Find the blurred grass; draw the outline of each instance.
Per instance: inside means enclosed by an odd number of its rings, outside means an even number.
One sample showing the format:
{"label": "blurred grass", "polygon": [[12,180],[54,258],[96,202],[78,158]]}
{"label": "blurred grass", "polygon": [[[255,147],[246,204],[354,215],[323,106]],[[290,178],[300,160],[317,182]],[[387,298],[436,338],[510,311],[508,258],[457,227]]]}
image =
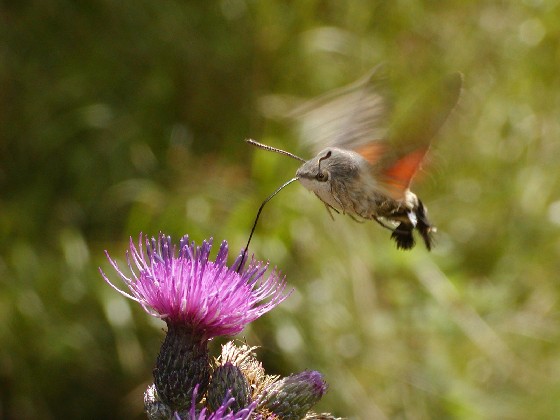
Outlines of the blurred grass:
{"label": "blurred grass", "polygon": [[281,156],[249,148],[242,140],[249,137],[308,156],[287,126],[264,118],[261,98],[274,93],[308,98],[352,81],[382,61],[391,67],[391,87],[398,104],[406,106],[425,85],[456,69],[465,73],[465,90],[459,108],[434,145],[428,174],[414,188],[427,204],[439,230],[438,245],[431,255],[419,247],[410,253],[397,252],[385,232],[372,223],[358,224],[339,216],[333,223],[317,199],[297,185],[288,187],[265,208],[251,251],[279,266],[297,292],[283,305],[253,324],[242,336],[261,347],[259,354],[270,372],[285,374],[305,369],[321,370],[331,386],[319,409],[354,418],[554,418],[560,410],[558,284],[560,245],[560,153],[559,4],[553,0],[514,2],[344,1],[258,2],[223,0],[215,2],[81,1],[4,2],[0,7],[0,347],[0,418],[142,418],[142,398],[162,336],[161,325],[108,288],[97,272],[98,265],[110,272],[102,250],[122,258],[129,236],[163,231],[176,237],[188,232],[198,242],[208,237],[229,240],[233,254],[244,246],[255,213],[261,201],[294,173],[298,164]]}

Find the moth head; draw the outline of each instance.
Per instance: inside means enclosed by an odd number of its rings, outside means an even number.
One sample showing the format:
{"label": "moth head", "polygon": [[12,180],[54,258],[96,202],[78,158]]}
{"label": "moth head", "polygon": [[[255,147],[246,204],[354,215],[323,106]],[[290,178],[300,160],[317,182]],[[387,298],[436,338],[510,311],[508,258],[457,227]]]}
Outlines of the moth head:
{"label": "moth head", "polygon": [[304,185],[309,185],[317,183],[325,183],[330,180],[331,176],[329,168],[329,161],[332,156],[332,150],[326,149],[320,153],[314,158],[307,161],[297,170],[296,175]]}

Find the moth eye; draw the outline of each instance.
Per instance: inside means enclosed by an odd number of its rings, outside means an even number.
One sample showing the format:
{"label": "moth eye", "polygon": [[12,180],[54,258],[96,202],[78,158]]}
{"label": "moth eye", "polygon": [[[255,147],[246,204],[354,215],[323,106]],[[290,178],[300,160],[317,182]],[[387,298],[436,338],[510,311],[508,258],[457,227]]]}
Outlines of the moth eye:
{"label": "moth eye", "polygon": [[328,174],[325,172],[320,172],[316,175],[316,179],[321,182],[324,182],[328,180]]}

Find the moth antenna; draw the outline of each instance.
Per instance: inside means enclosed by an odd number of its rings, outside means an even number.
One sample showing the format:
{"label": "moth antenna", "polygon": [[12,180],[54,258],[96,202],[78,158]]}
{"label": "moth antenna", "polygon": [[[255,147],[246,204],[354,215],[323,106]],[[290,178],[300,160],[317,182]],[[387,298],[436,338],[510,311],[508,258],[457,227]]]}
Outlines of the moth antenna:
{"label": "moth antenna", "polygon": [[330,157],[332,153],[331,151],[328,151],[326,155],[320,158],[319,157],[318,164],[318,172],[321,173],[321,171],[320,166],[322,161],[326,159],[330,158]]}
{"label": "moth antenna", "polygon": [[289,152],[263,144],[251,139],[246,139],[245,141],[250,144],[257,147],[261,148],[265,150],[274,152],[285,155],[305,163],[306,161],[298,156]]}
{"label": "moth antenna", "polygon": [[253,235],[256,228],[257,223],[261,213],[266,203],[271,200],[274,196],[282,190],[282,189],[298,179],[298,177],[295,177],[285,183],[281,186],[273,193],[262,202],[258,211],[251,230],[248,241],[242,255],[237,271],[239,273],[241,270],[245,261],[250,243]]}

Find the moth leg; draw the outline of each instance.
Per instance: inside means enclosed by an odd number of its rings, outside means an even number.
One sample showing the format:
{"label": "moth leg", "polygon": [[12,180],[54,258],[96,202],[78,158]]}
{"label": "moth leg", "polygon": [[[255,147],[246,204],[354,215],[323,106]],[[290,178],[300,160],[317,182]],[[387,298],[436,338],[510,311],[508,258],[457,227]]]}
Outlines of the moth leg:
{"label": "moth leg", "polygon": [[332,212],[333,209],[337,214],[339,213],[338,210],[335,209],[326,203],[324,203],[325,207],[329,214],[329,215],[334,222],[335,219],[333,215]]}
{"label": "moth leg", "polygon": [[395,229],[391,227],[382,222],[377,216],[374,216],[373,219],[375,221],[381,226],[384,228],[389,230],[393,232],[394,230]]}
{"label": "moth leg", "polygon": [[333,197],[337,202],[340,206],[342,210],[343,215],[344,214],[347,214],[343,205],[339,198],[337,196],[333,195]]}
{"label": "moth leg", "polygon": [[348,213],[348,216],[354,221],[358,223],[363,223],[366,221],[364,220],[360,220],[353,216],[352,214]]}
{"label": "moth leg", "polygon": [[332,212],[333,211],[337,213],[338,214],[340,214],[340,212],[336,209],[325,202],[315,193],[315,194],[323,203],[329,214],[329,215],[333,221],[335,220],[333,215]]}
{"label": "moth leg", "polygon": [[[339,198],[338,195],[334,194],[333,187],[331,183],[331,186],[330,191],[333,198],[339,205],[342,210],[342,214],[347,214],[346,211],[346,210],[342,202]],[[341,189],[343,186],[344,185],[340,185]]]}

